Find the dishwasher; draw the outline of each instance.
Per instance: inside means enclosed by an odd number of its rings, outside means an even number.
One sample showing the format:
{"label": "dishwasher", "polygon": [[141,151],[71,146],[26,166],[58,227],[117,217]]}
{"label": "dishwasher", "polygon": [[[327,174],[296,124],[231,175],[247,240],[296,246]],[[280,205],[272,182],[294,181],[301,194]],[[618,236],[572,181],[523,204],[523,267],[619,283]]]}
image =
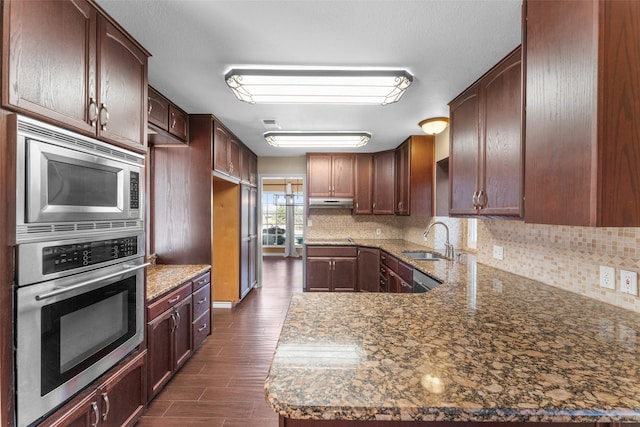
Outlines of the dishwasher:
{"label": "dishwasher", "polygon": [[413,268],[413,276],[412,293],[421,293],[429,291],[442,284],[442,282],[433,278],[417,269]]}

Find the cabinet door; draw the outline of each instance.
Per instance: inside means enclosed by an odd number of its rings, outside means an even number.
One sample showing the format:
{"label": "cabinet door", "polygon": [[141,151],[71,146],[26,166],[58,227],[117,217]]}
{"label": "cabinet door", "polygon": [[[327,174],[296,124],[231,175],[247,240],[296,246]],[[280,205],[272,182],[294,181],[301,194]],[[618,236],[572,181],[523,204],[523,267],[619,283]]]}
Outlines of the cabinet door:
{"label": "cabinet door", "polygon": [[188,360],[192,353],[192,297],[191,295],[179,304],[175,306],[174,310],[176,318],[176,325],[173,333],[174,347],[174,371],[178,369]]}
{"label": "cabinet door", "polygon": [[330,154],[312,154],[308,156],[308,197],[327,197],[331,196],[331,167],[332,163]]}
{"label": "cabinet door", "polygon": [[188,141],[189,137],[189,122],[188,115],[183,111],[171,104],[169,106],[169,116],[168,131],[173,135],[183,141]]}
{"label": "cabinet door", "polygon": [[484,119],[482,145],[483,143],[484,163],[483,180],[479,188],[484,190],[479,200],[482,207],[480,212],[484,215],[505,215],[522,216],[523,206],[523,161],[522,122],[522,95],[521,50],[520,48],[483,79],[481,85]]}
{"label": "cabinet door", "polygon": [[98,135],[102,138],[118,143],[125,144],[139,148],[146,144],[145,138],[147,90],[147,56],[123,33],[110,22],[103,18],[98,22],[101,28],[99,34],[99,55],[100,59],[99,80],[100,94],[98,102]]}
{"label": "cabinet door", "polygon": [[395,170],[395,152],[392,150],[375,154],[373,172],[374,176],[373,193],[373,214],[383,214],[394,215],[394,209]]}
{"label": "cabinet door", "polygon": [[353,214],[371,214],[373,206],[372,193],[373,195],[373,166],[374,156],[371,154],[356,154],[355,171],[355,192]]}
{"label": "cabinet door", "polygon": [[408,139],[396,149],[395,156],[395,205],[394,210],[396,215],[409,215],[409,211],[410,171],[409,167],[410,153],[410,142]]}
{"label": "cabinet door", "polygon": [[95,102],[97,98],[95,77],[96,69],[96,52],[97,14],[94,8],[85,0],[71,1],[3,1],[4,17],[3,36],[9,51],[2,54],[7,60],[2,65],[2,100],[3,106],[33,113],[56,121],[85,133],[95,134],[95,125],[89,122],[90,108],[95,113]]}
{"label": "cabinet door", "polygon": [[250,163],[249,182],[252,186],[256,186],[257,184],[257,161],[258,163],[257,156],[252,152],[250,152],[249,157]]}
{"label": "cabinet door", "polygon": [[392,270],[388,268],[388,274],[387,291],[390,293],[396,293],[400,292],[400,284],[401,280],[399,276]]}
{"label": "cabinet door", "polygon": [[148,121],[164,130],[167,130],[169,126],[169,101],[151,87],[148,87],[148,104],[147,109],[148,117]]}
{"label": "cabinet door", "polygon": [[250,183],[251,167],[251,159],[250,161],[251,152],[244,146],[240,148],[240,178],[242,182],[246,183]]}
{"label": "cabinet door", "polygon": [[143,414],[146,404],[146,351],[145,351],[132,360],[110,378],[107,381],[98,391],[98,397],[100,401],[100,405],[101,427],[110,427],[131,426]]}
{"label": "cabinet door", "polygon": [[147,324],[148,360],[148,371],[147,378],[148,390],[147,397],[149,402],[154,397],[171,378],[173,371],[173,331],[176,321],[172,309],[164,313]]}
{"label": "cabinet door", "polygon": [[331,272],[332,258],[328,257],[307,257],[306,264],[306,291],[329,291],[331,288]]}
{"label": "cabinet door", "polygon": [[229,133],[216,122],[214,132],[214,169],[219,172],[228,173],[229,169],[228,147],[230,138]]}
{"label": "cabinet door", "polygon": [[231,136],[228,141],[229,170],[229,175],[238,178],[240,177],[240,146],[238,142]]}
{"label": "cabinet door", "polygon": [[348,258],[333,258],[332,271],[331,270],[332,280],[332,290],[337,292],[348,291],[358,291],[357,274],[357,258],[353,257]]}
{"label": "cabinet door", "polygon": [[354,180],[355,158],[355,154],[334,154],[332,157],[332,195],[335,197],[354,197],[355,191]]}
{"label": "cabinet door", "polygon": [[87,427],[97,425],[100,419],[100,410],[98,397],[95,391],[74,405],[66,405],[48,418],[41,424],[44,427]]}
{"label": "cabinet door", "polygon": [[380,254],[378,249],[360,247],[358,250],[358,287],[360,291],[371,292],[379,292],[380,288],[379,281],[379,258]]}
{"label": "cabinet door", "polygon": [[479,172],[478,168],[479,162],[479,115],[478,86],[476,85],[466,91],[453,101],[450,107],[450,155],[449,164],[450,202],[449,215],[473,215],[477,213],[474,200],[479,188],[478,180]]}

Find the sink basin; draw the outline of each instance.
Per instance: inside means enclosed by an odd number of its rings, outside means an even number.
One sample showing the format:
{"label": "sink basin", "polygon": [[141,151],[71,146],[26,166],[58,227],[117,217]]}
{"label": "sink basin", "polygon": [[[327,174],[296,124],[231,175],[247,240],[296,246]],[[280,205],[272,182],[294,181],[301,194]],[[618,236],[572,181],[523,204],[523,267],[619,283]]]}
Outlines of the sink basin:
{"label": "sink basin", "polygon": [[442,255],[438,253],[420,250],[410,251],[401,251],[403,255],[415,260],[430,260],[437,261],[443,259],[445,259]]}

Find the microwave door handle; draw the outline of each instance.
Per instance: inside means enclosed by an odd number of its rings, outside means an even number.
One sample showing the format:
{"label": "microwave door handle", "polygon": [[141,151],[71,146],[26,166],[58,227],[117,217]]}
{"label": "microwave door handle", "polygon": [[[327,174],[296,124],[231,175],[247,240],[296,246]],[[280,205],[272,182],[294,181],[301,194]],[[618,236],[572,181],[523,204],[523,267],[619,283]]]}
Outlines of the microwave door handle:
{"label": "microwave door handle", "polygon": [[58,295],[72,291],[104,280],[141,269],[151,265],[150,263],[144,263],[144,264],[130,268],[114,273],[94,279],[82,282],[75,285],[59,289],[46,293],[42,295],[36,295],[35,298],[38,301],[48,299]]}

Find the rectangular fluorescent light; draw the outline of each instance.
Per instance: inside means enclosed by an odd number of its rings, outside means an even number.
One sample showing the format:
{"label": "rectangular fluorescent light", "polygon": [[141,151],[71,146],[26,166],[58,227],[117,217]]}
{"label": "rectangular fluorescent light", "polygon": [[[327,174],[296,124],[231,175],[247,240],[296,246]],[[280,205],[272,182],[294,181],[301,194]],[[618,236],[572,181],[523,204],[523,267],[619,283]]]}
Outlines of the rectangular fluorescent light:
{"label": "rectangular fluorescent light", "polygon": [[367,144],[371,137],[371,134],[367,132],[268,132],[263,134],[267,142],[274,147],[305,148],[350,148],[361,147]]}
{"label": "rectangular fluorescent light", "polygon": [[412,76],[405,70],[285,70],[232,69],[225,76],[226,83],[232,90],[238,100],[250,103],[285,104],[360,104],[384,105],[397,102],[412,82]]}

